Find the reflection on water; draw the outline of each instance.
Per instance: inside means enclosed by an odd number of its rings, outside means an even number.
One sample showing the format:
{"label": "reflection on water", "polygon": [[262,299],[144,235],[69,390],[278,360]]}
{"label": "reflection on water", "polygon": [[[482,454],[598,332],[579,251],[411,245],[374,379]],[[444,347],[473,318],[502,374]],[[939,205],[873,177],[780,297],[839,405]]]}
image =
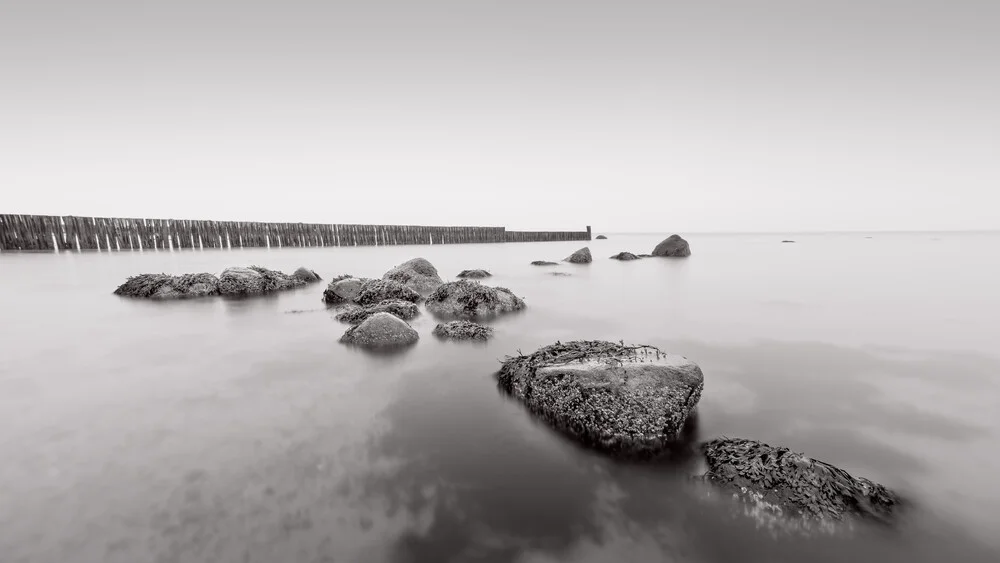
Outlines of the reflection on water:
{"label": "reflection on water", "polygon": [[[993,479],[1000,467],[1000,423],[994,413],[1000,394],[1000,359],[981,331],[995,328],[989,313],[1000,272],[982,264],[996,236],[942,236],[949,267],[979,274],[966,280],[926,270],[920,235],[876,238],[796,235],[797,245],[780,245],[781,236],[691,236],[691,259],[620,262],[598,258],[591,266],[556,266],[574,276],[561,279],[528,262],[567,255],[577,244],[545,244],[0,256],[0,304],[8,322],[0,371],[0,478],[0,549],[4,562],[118,561],[125,562],[424,561],[996,561],[1000,550],[991,532],[1000,527],[1000,491]],[[621,463],[577,446],[530,417],[521,405],[498,392],[493,375],[505,355],[572,338],[623,339],[655,345],[699,361],[707,377],[691,442],[719,435],[752,437],[791,447],[901,490],[915,506],[896,530],[860,530],[851,538],[774,538],[705,496],[689,477],[700,469],[697,458],[681,456],[649,463]],[[322,285],[258,299],[148,303],[109,295],[126,276],[145,271],[219,271],[226,265],[259,264],[287,270],[306,264],[328,278],[345,271],[371,277],[417,254],[431,259],[446,279],[465,268],[484,267],[529,303],[525,313],[495,320],[496,339],[480,345],[437,340],[430,335],[437,320],[425,312],[412,321],[422,340],[400,355],[372,354],[336,343],[345,328],[321,302]],[[595,256],[651,249],[658,237],[618,237],[590,243]]]}

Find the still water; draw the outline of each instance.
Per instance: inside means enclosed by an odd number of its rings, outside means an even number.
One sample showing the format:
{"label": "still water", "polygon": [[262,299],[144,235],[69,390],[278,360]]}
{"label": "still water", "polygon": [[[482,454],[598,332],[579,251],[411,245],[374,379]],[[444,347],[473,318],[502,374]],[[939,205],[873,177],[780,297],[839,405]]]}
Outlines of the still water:
{"label": "still water", "polygon": [[[1000,234],[689,235],[693,256],[685,260],[653,259],[623,263],[605,258],[620,251],[648,252],[664,235],[623,235],[589,243],[595,263],[533,268],[531,259],[562,259],[581,243],[0,255],[0,308],[3,318],[0,366],[0,560],[6,563],[121,562],[125,563],[559,561],[1000,561],[1000,329],[1000,263],[994,259]],[[535,421],[518,404],[498,393],[493,377],[501,357],[563,339],[608,339],[655,345],[700,362],[706,378],[695,437],[746,436],[790,447],[898,489],[916,505],[898,530],[862,531],[850,539],[775,539],[693,494],[687,479],[696,461],[624,464],[576,446]],[[497,336],[486,345],[437,341],[430,333],[436,322],[426,312],[413,322],[421,342],[399,355],[373,355],[337,344],[345,328],[321,302],[323,284],[259,299],[153,303],[118,298],[110,292],[131,273],[221,271],[225,266],[255,264],[288,271],[305,264],[327,278],[344,272],[373,277],[415,255],[429,258],[447,279],[466,268],[485,268],[529,303],[526,312],[496,320]]]}

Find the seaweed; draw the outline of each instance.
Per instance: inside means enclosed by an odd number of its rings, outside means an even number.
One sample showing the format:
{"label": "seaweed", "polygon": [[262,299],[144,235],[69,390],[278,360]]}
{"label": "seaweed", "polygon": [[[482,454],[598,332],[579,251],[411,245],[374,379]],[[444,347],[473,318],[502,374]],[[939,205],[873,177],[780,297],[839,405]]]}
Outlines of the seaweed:
{"label": "seaweed", "polygon": [[490,327],[468,321],[460,320],[438,324],[433,331],[433,334],[441,338],[447,338],[459,340],[480,340],[485,341],[492,337],[494,333],[494,329]]}
{"label": "seaweed", "polygon": [[380,302],[374,305],[356,307],[340,313],[335,317],[339,321],[354,324],[359,324],[376,313],[385,312],[389,313],[403,320],[410,320],[417,316],[419,312],[417,306],[412,302],[399,299],[388,299]]}

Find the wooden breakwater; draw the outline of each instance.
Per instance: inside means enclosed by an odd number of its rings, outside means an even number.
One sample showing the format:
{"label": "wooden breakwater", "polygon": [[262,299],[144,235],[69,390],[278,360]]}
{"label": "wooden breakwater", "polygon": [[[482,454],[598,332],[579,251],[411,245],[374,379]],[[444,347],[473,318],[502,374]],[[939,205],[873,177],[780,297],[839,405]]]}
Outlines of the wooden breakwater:
{"label": "wooden breakwater", "polygon": [[0,251],[110,250],[147,250],[219,248],[354,246],[564,241],[591,239],[591,228],[581,231],[507,231],[505,227],[457,227],[243,222],[194,220],[138,219],[29,215],[0,215]]}

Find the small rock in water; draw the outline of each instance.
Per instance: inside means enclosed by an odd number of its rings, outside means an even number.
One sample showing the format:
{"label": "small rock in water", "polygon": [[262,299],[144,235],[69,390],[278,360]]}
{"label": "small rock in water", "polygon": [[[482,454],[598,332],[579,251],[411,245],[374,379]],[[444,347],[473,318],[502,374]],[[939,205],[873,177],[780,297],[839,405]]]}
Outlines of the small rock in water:
{"label": "small rock in water", "polygon": [[794,243],[797,241],[791,240],[783,240],[780,242],[785,243]]}
{"label": "small rock in water", "polygon": [[414,290],[396,281],[395,280],[368,280],[363,283],[354,299],[355,302],[361,305],[373,305],[389,299],[400,299],[416,303],[421,299],[420,295]]}
{"label": "small rock in water", "polygon": [[383,279],[395,281],[419,293],[424,294],[431,292],[443,283],[437,269],[427,260],[423,258],[415,258],[393,268],[384,274]]}
{"label": "small rock in water", "polygon": [[585,247],[578,250],[566,258],[565,257],[565,261],[577,264],[592,263],[592,256],[588,247]]}
{"label": "small rock in water", "polygon": [[359,324],[348,329],[340,339],[342,343],[351,344],[368,348],[382,348],[404,346],[415,343],[419,338],[418,333],[402,320],[388,312],[380,312],[372,315]]}
{"label": "small rock in water", "polygon": [[549,275],[557,277],[567,277],[572,275],[572,274],[565,272],[555,271],[557,272],[549,272]]}
{"label": "small rock in water", "polygon": [[489,316],[521,310],[526,307],[525,302],[507,288],[485,286],[476,281],[464,280],[444,284],[427,297],[426,305],[428,310],[435,314],[442,315],[465,317],[476,317]]}
{"label": "small rock in water", "polygon": [[609,258],[623,261],[627,261],[636,260],[640,258],[634,254],[627,252],[621,252],[618,254],[614,255]]}
{"label": "small rock in water", "polygon": [[354,324],[359,324],[369,317],[377,313],[386,312],[392,314],[401,319],[408,320],[415,318],[419,313],[417,305],[409,301],[397,299],[389,299],[373,305],[355,307],[339,313],[335,318],[339,321]]}
{"label": "small rock in water", "polygon": [[322,279],[315,271],[308,269],[304,267],[299,267],[292,275],[292,277],[296,278],[306,283],[311,283],[319,281]]}
{"label": "small rock in water", "polygon": [[143,274],[131,277],[114,291],[114,294],[122,296],[158,300],[184,299],[210,296],[219,294],[218,286],[219,282],[217,277],[208,273],[199,273],[176,276],[165,274]]}
{"label": "small rock in water", "polygon": [[608,238],[604,235],[599,235],[594,238],[597,240],[605,240]]}
{"label": "small rock in water", "polygon": [[461,320],[439,324],[435,327],[433,334],[441,338],[446,338],[460,340],[487,340],[493,336],[494,332],[493,328],[472,322]]}
{"label": "small rock in water", "polygon": [[689,243],[678,235],[674,234],[669,237],[658,244],[654,249],[652,253],[653,256],[670,257],[688,257],[691,253]]}
{"label": "small rock in water", "polygon": [[464,270],[455,277],[462,278],[467,278],[480,279],[490,277],[493,275],[489,272],[481,269],[476,269],[472,270]]}
{"label": "small rock in water", "polygon": [[346,276],[341,276],[332,280],[324,292],[324,301],[331,304],[339,304],[353,301],[357,296],[360,291],[363,284],[368,280]]}
{"label": "small rock in water", "polygon": [[531,265],[538,266],[553,266],[558,265],[558,263],[549,261],[536,260],[536,261],[531,262]]}

